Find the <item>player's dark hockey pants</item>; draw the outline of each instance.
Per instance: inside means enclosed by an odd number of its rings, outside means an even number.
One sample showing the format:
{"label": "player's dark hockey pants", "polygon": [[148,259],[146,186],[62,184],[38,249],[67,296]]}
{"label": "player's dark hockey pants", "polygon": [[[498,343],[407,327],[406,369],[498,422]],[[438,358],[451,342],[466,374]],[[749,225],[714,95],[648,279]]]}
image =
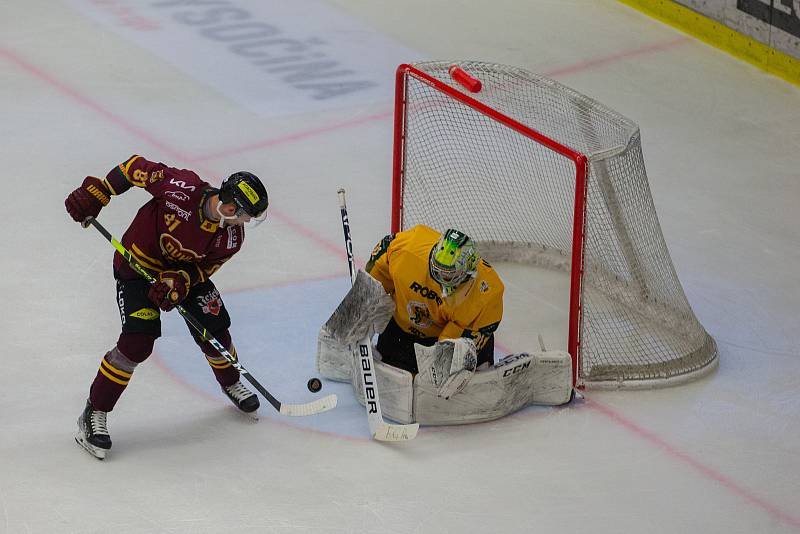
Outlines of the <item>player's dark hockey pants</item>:
{"label": "player's dark hockey pants", "polygon": [[[115,347],[104,355],[90,391],[90,401],[96,410],[111,411],[128,384],[136,366],[146,360],[152,352],[154,343],[161,334],[160,310],[147,296],[151,284],[143,279],[123,280],[117,278],[117,300],[122,326],[122,331]],[[229,334],[230,318],[218,291],[212,282],[209,280],[193,286],[181,305],[205,327],[235,357],[236,353]],[[239,380],[239,372],[207,342],[187,325],[193,337],[205,355],[218,382],[223,386],[229,386]]]}

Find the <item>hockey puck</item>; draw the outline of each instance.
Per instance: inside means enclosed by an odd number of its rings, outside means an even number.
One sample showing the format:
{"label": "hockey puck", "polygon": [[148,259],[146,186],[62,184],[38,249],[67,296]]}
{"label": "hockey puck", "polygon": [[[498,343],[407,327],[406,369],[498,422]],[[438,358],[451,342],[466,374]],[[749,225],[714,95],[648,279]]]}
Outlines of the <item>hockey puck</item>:
{"label": "hockey puck", "polygon": [[307,386],[308,390],[314,393],[318,392],[320,391],[322,387],[322,383],[320,379],[318,378],[312,378],[308,381]]}

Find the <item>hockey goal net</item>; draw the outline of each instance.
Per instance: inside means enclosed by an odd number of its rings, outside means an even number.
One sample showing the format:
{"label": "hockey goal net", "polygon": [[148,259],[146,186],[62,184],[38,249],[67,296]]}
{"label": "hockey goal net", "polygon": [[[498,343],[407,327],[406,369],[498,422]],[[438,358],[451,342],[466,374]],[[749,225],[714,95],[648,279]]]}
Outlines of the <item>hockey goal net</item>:
{"label": "hockey goal net", "polygon": [[693,313],[677,277],[659,225],[646,176],[638,126],[607,107],[555,81],[513,67],[477,62],[429,62],[398,67],[396,86],[392,232],[423,223],[441,231],[450,227],[459,228],[475,239],[483,255],[491,261],[517,262],[562,271],[569,277],[567,349],[573,359],[573,380],[578,387],[655,387],[684,382],[716,367],[717,347]]}

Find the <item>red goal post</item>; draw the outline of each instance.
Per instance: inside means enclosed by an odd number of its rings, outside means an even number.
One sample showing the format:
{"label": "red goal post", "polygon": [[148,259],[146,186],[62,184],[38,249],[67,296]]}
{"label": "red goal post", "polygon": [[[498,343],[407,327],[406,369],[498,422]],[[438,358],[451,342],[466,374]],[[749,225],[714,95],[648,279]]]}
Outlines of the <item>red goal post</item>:
{"label": "red goal post", "polygon": [[[585,156],[543,135],[429,75],[407,64],[398,66],[396,77],[394,145],[391,232],[399,232],[403,207],[403,147],[405,119],[405,87],[407,76],[412,76],[453,98],[488,116],[525,136],[573,161],[575,165],[575,191],[572,260],[573,265],[582,266],[582,245],[584,213],[585,185],[587,169],[587,160]],[[573,358],[573,386],[576,382],[577,360],[579,353],[579,336],[578,329],[580,310],[580,302],[579,295],[581,279],[581,267],[572,271],[570,285],[570,302],[576,302],[577,306],[570,306],[568,346],[568,351]]]}
{"label": "red goal post", "polygon": [[569,273],[568,351],[573,358],[573,380],[576,386],[619,387],[654,387],[682,382],[713,369],[717,361],[716,346],[694,316],[672,266],[655,213],[644,168],[637,126],[609,108],[556,82],[518,68],[479,62],[431,62],[399,65],[396,74],[391,232],[396,232],[422,222],[439,230],[455,226],[475,238],[486,257],[564,270]]}

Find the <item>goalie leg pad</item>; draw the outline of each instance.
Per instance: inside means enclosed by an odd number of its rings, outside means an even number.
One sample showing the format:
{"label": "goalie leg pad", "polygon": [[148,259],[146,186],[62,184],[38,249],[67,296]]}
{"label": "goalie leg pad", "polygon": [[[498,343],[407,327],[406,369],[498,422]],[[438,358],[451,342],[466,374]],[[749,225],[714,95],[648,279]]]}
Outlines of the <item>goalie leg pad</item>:
{"label": "goalie leg pad", "polygon": [[323,325],[318,335],[316,366],[320,374],[325,378],[333,380],[346,382],[350,381],[353,374],[353,352],[350,346],[343,345],[333,338]]}
{"label": "goalie leg pad", "polygon": [[414,383],[414,413],[417,423],[431,425],[467,424],[492,420],[514,412],[529,404],[560,405],[570,402],[572,387],[572,364],[570,355],[562,351],[548,351],[546,352],[512,354],[502,359],[493,367],[475,372],[472,378],[462,391],[448,400],[438,396],[439,387],[433,384],[430,373],[421,370]]}
{"label": "goalie leg pad", "polygon": [[[380,355],[377,350],[373,348],[373,354],[374,368],[371,376],[376,380],[380,397],[380,405],[383,415],[387,418],[400,423],[406,424],[414,422],[413,405],[413,376],[410,372],[385,363],[380,360]],[[353,390],[360,404],[366,406],[362,385],[362,372],[354,371],[352,381]],[[361,367],[360,358],[356,350],[354,351],[351,365]]]}
{"label": "goalie leg pad", "polygon": [[569,402],[571,398],[572,386],[572,359],[568,352],[560,351],[546,351],[544,352],[511,354],[499,361],[495,366],[495,370],[498,376],[498,380],[508,392],[516,392],[517,396],[522,391],[526,392],[528,403],[539,405],[561,405]]}

